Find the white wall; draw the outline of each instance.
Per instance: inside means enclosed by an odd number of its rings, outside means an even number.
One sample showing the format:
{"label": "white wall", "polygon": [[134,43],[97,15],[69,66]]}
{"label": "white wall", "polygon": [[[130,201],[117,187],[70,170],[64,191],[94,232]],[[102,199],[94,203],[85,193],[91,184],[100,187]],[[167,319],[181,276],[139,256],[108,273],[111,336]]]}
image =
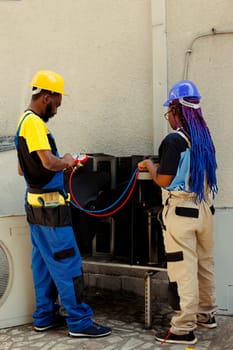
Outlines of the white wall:
{"label": "white wall", "polygon": [[[1,59],[0,70],[0,136],[14,135],[18,118],[28,104],[30,97],[30,80],[38,69],[52,69],[63,75],[65,79],[65,89],[70,95],[65,97],[56,117],[49,122],[49,127],[54,134],[61,154],[68,152],[80,152],[93,153],[102,152],[115,155],[153,154],[153,115],[151,25],[151,5],[149,0],[22,0],[0,1],[0,55]],[[16,163],[12,152],[0,152],[0,163],[4,168],[1,185],[4,202],[0,206],[0,215],[20,213],[23,211],[22,202],[24,180],[16,174]]]}
{"label": "white wall", "polygon": [[0,191],[1,193],[0,216],[22,214],[24,213],[24,199],[25,185],[24,178],[17,175],[17,161],[16,152],[13,150],[8,150],[10,151],[0,152]]}
{"label": "white wall", "polygon": [[[176,81],[186,78],[193,80],[197,85],[202,96],[202,106],[205,117],[215,142],[218,166],[218,178],[219,192],[216,198],[215,204],[217,208],[216,213],[215,247],[217,299],[220,313],[233,314],[233,283],[231,270],[233,265],[232,245],[233,241],[232,229],[233,225],[233,192],[232,188],[233,168],[233,125],[232,121],[233,87],[232,81],[233,73],[232,57],[233,53],[233,23],[232,19],[233,5],[232,0],[175,0],[167,0],[167,35],[168,81],[169,88]],[[213,35],[212,28],[215,28],[216,32],[221,34]]]}
{"label": "white wall", "polygon": [[[55,0],[0,1],[0,53],[1,57],[0,74],[0,136],[14,134],[18,116],[27,105],[30,97],[29,81],[36,70],[43,68],[53,69],[64,75],[69,96],[65,97],[57,116],[48,123],[54,133],[61,153],[68,151],[75,152],[105,152],[115,155],[148,154],[156,153],[158,144],[166,132],[166,125],[161,121],[163,108],[161,108],[166,88],[184,77],[194,80],[197,84],[203,97],[202,104],[204,114],[215,142],[218,162],[219,194],[216,201],[217,207],[233,207],[232,179],[233,173],[233,159],[231,150],[233,145],[231,108],[233,99],[232,70],[231,58],[233,54],[233,34],[205,36],[192,42],[195,38],[203,33],[211,33],[212,27],[218,32],[233,31],[232,15],[233,11],[233,2],[228,0],[141,0]],[[168,85],[165,77],[168,69]],[[191,48],[190,55],[185,53]]]}
{"label": "white wall", "polygon": [[[61,152],[104,152],[115,155],[152,154],[167,131],[162,115],[166,87],[184,78],[192,79],[198,86],[203,97],[202,101],[203,111],[216,145],[218,165],[219,193],[216,200],[217,209],[216,222],[216,266],[218,298],[221,308],[225,308],[227,313],[233,313],[232,281],[230,277],[233,216],[232,212],[233,202],[232,180],[233,176],[233,129],[232,124],[233,88],[233,67],[232,63],[233,49],[233,33],[202,36],[202,34],[212,34],[212,27],[218,32],[233,32],[233,0],[45,0],[29,0],[9,1],[0,1],[0,79],[0,136],[10,135],[14,134],[18,117],[27,105],[30,97],[29,83],[34,73],[40,69],[49,69],[57,71],[64,76],[69,96],[65,98],[57,116],[48,124],[54,133]],[[0,185],[1,195],[0,216],[23,213],[24,180],[16,174],[16,151],[0,152]],[[223,278],[222,272],[227,267],[227,275]]]}
{"label": "white wall", "polygon": [[153,152],[152,109],[152,94],[151,13],[150,0],[23,0],[19,1],[0,1],[0,55],[1,59],[0,72],[1,81],[0,88],[0,134],[14,134],[17,118],[27,105],[29,98],[29,83],[34,73],[40,69],[49,69],[57,71],[64,76],[69,96],[65,98],[56,118],[49,124],[56,137],[60,152],[105,152],[116,155],[147,154]]}
{"label": "white wall", "polygon": [[232,269],[233,263],[232,244],[233,240],[232,236],[233,214],[233,209],[227,208],[222,209],[217,209],[216,212],[215,249],[215,262],[216,284],[217,303],[219,307],[219,313],[222,314],[233,315],[233,282]]}
{"label": "white wall", "polygon": [[[175,1],[171,0],[167,0],[167,26],[168,60],[168,86],[181,79],[186,78],[193,80],[199,88],[200,92],[203,97],[202,101],[203,111],[213,137],[215,143],[218,163],[218,171],[219,193],[216,199],[216,205],[219,207],[233,207],[232,179],[233,177],[233,159],[232,152],[233,144],[232,131],[233,133],[232,121],[233,83],[232,85],[233,71],[232,59],[233,53],[233,23],[232,19],[233,7],[233,2],[229,0],[213,0],[209,1],[197,0],[181,0]],[[203,34],[211,34],[214,27],[217,32],[232,32],[227,34],[204,36],[192,42],[197,37]],[[187,70],[185,59],[187,50],[192,48],[190,55],[187,55],[189,65]]]}

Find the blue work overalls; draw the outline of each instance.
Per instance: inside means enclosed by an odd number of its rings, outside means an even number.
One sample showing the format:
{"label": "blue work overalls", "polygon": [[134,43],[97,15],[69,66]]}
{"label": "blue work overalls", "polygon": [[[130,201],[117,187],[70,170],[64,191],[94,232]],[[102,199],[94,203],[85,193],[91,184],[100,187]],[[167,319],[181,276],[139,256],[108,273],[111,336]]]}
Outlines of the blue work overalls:
{"label": "blue work overalls", "polygon": [[[33,315],[35,326],[42,327],[55,323],[55,316],[58,310],[57,297],[59,295],[61,302],[66,312],[66,320],[69,330],[73,332],[80,332],[86,329],[93,323],[92,319],[93,313],[91,308],[83,300],[83,284],[82,261],[73,230],[71,222],[71,217],[69,205],[65,198],[63,171],[55,172],[53,178],[41,189],[33,189],[28,187],[26,193],[25,208],[30,228],[32,247],[32,267],[36,301],[36,310]],[[59,194],[59,198],[64,197],[64,203],[58,203],[48,205],[38,200],[38,205],[33,205],[27,201],[28,193],[33,193],[33,195],[38,195],[38,199],[44,195],[44,193],[53,195],[54,192]],[[17,151],[19,146],[18,140],[22,123],[31,112],[24,115],[24,117],[18,127],[15,139]]]}

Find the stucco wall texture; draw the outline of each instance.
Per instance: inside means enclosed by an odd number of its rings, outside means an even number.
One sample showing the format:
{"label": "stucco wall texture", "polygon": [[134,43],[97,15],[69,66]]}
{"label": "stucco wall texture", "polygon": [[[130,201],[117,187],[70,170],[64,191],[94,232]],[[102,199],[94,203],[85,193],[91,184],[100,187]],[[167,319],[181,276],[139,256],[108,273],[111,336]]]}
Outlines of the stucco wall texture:
{"label": "stucco wall texture", "polygon": [[[18,117],[27,106],[30,98],[30,81],[35,72],[40,69],[52,69],[63,75],[65,79],[65,89],[70,96],[65,97],[56,117],[49,122],[49,126],[56,138],[60,153],[68,152],[105,153],[121,156],[136,154],[150,154],[154,151],[153,146],[159,142],[154,139],[154,125],[161,125],[154,120],[162,117],[161,113],[154,113],[154,86],[164,85],[169,87],[178,80],[185,78],[193,80],[198,86],[203,97],[202,101],[203,111],[216,145],[218,163],[219,191],[216,202],[218,207],[233,207],[233,194],[231,183],[233,169],[231,108],[233,92],[232,79],[233,36],[231,33],[221,34],[216,32],[231,32],[233,28],[232,16],[233,4],[231,0],[68,0],[0,0],[0,78],[0,136],[14,134]],[[13,214],[23,211],[22,203],[23,182],[16,173],[15,151],[0,152],[0,162],[3,166],[2,175],[2,188],[17,188],[18,192],[14,201],[10,202],[8,193],[4,191],[3,197],[7,202],[7,213]],[[164,54],[159,43],[152,40],[152,10],[162,12],[165,4],[166,11],[159,16],[162,22],[155,25],[165,24],[167,53],[159,59],[167,70],[167,80],[157,82],[152,51]],[[165,131],[163,129],[156,138],[163,138]],[[198,35],[211,34],[194,40]],[[6,211],[2,206],[0,213],[5,215]],[[9,164],[4,166],[6,159],[10,159]],[[211,29],[215,28],[215,36]]]}
{"label": "stucco wall texture", "polygon": [[233,2],[229,0],[218,1],[184,0],[172,1],[174,0],[167,0],[167,21],[168,75],[168,84],[169,86],[178,80],[184,78],[192,80],[196,83],[202,96],[202,107],[204,116],[207,122],[214,140],[216,148],[218,167],[218,176],[219,192],[216,198],[216,205],[219,207],[233,207],[233,193],[232,188],[233,166],[232,110],[233,94],[233,66],[232,62],[233,52],[233,23],[231,14],[233,13]]}
{"label": "stucco wall texture", "polygon": [[68,97],[63,98],[63,104],[58,113],[57,117],[50,123],[50,127],[54,133],[61,151],[86,152],[102,152],[119,155],[152,152],[152,85],[151,24],[150,1],[134,0],[42,0],[36,1],[22,0],[14,1],[0,2],[0,10],[1,16],[0,29],[1,43],[0,48],[1,62],[0,71],[1,81],[6,82],[0,87],[1,104],[5,110],[0,117],[0,132],[14,133],[17,118],[27,104],[30,96],[29,83],[35,72],[40,69],[48,69],[57,71],[64,76]]}

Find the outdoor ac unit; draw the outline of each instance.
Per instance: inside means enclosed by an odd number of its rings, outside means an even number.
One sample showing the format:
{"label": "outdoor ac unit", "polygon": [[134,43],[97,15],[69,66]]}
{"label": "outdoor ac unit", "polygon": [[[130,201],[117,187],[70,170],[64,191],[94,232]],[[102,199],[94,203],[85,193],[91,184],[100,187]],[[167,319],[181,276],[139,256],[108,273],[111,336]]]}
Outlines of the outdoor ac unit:
{"label": "outdoor ac unit", "polygon": [[31,261],[31,245],[28,225],[25,216],[10,216],[0,217],[0,328],[10,327],[24,324],[32,322],[32,314],[35,308],[34,293],[34,289],[32,280]]}

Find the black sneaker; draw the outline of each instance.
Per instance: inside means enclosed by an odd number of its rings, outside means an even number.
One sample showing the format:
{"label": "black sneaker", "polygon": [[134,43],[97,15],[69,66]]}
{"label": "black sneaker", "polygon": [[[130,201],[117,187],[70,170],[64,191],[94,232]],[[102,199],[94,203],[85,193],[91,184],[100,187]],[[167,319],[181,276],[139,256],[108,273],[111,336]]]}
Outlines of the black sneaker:
{"label": "black sneaker", "polygon": [[155,335],[155,340],[159,342],[161,342],[161,344],[165,343],[176,344],[195,344],[197,341],[197,339],[192,331],[187,334],[179,335],[177,335],[169,331],[167,333],[160,336],[159,335]]}
{"label": "black sneaker", "polygon": [[50,329],[56,328],[58,325],[54,323],[51,324],[43,326],[38,326],[34,325],[34,330],[37,332],[42,332],[46,331]]}
{"label": "black sneaker", "polygon": [[94,322],[93,323],[90,327],[85,330],[81,332],[73,332],[69,331],[69,335],[72,337],[77,337],[82,338],[86,337],[87,338],[94,338],[103,337],[111,334],[112,331],[110,327],[102,326]]}
{"label": "black sneaker", "polygon": [[34,325],[34,330],[37,332],[43,332],[52,329],[62,327],[66,325],[66,317],[59,314],[57,314],[54,322],[50,324],[42,326],[40,325]]}
{"label": "black sneaker", "polygon": [[203,321],[199,320],[198,319],[197,324],[203,327],[210,329],[215,328],[217,327],[217,323],[215,318],[213,315],[212,317],[208,317],[210,318],[206,321]]}

